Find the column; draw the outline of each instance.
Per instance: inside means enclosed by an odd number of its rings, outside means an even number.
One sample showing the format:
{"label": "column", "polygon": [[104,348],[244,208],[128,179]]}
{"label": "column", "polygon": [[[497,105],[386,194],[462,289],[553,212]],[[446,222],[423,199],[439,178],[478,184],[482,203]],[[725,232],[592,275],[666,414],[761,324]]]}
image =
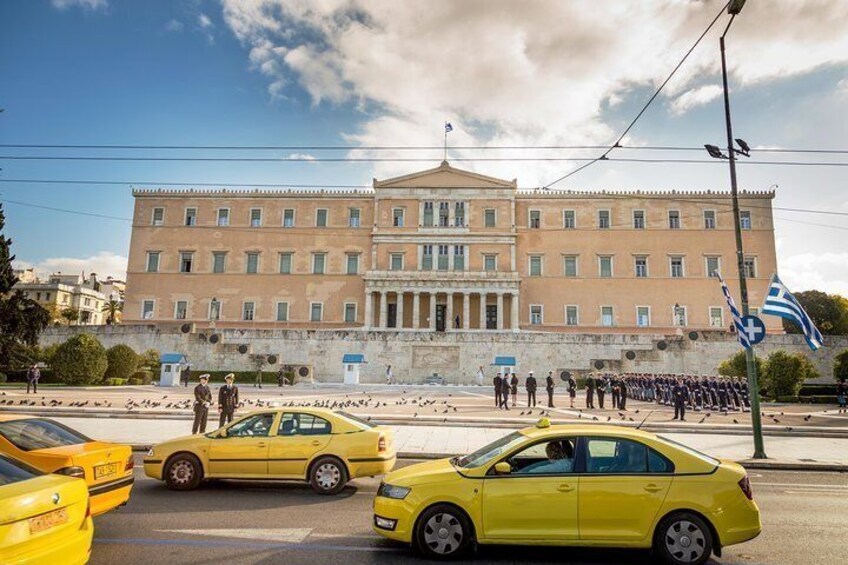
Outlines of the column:
{"label": "column", "polygon": [[366,329],[370,329],[373,324],[373,299],[372,292],[368,290],[365,295],[364,327]]}
{"label": "column", "polygon": [[420,292],[416,291],[413,294],[413,312],[412,329],[419,329],[420,313]]}
{"label": "column", "polygon": [[404,314],[404,293],[400,291],[396,293],[397,298],[396,315],[396,328],[401,330],[404,326],[404,322],[403,320]]}
{"label": "column", "polygon": [[503,330],[504,318],[503,314],[504,302],[504,295],[502,292],[498,292],[496,296],[497,296],[497,330]]}
{"label": "column", "polygon": [[481,291],[480,296],[480,301],[479,324],[479,330],[486,330],[486,315],[487,293]]}
{"label": "column", "polygon": [[463,309],[462,328],[467,331],[470,327],[470,293],[467,292],[463,292]]}
{"label": "column", "polygon": [[379,329],[383,329],[387,328],[388,292],[383,290],[379,291],[380,301],[379,321],[378,326]]}
{"label": "column", "polygon": [[511,294],[511,329],[515,332],[519,331],[519,295],[517,292]]}
{"label": "column", "polygon": [[429,301],[430,299],[429,308],[429,318],[429,327],[431,331],[436,331],[436,293],[431,291],[429,295]]}
{"label": "column", "polygon": [[454,296],[452,292],[447,292],[446,320],[446,324],[445,326],[447,331],[453,330],[455,327],[454,323],[453,300]]}

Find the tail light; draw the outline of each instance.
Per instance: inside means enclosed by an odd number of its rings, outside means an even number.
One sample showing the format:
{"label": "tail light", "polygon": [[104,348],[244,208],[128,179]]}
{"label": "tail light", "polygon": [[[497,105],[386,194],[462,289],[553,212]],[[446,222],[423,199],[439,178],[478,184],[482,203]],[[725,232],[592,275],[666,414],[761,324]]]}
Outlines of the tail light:
{"label": "tail light", "polygon": [[738,481],[738,485],[745,495],[749,500],[753,500],[753,494],[749,479],[747,475]]}
{"label": "tail light", "polygon": [[68,466],[54,471],[54,473],[72,477],[84,479],[85,477],[85,472],[83,468],[79,466]]}
{"label": "tail light", "polygon": [[132,455],[131,455],[126,462],[124,471],[126,472],[128,471],[132,471],[134,467],[134,460]]}
{"label": "tail light", "polygon": [[378,440],[378,452],[385,452],[387,448],[386,444],[386,440],[384,436],[380,436]]}

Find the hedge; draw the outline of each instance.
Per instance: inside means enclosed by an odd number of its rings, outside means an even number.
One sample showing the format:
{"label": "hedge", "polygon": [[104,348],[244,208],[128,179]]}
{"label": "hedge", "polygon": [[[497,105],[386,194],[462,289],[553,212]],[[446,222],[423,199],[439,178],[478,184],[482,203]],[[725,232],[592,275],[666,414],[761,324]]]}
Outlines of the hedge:
{"label": "hedge", "polygon": [[[209,382],[224,383],[225,376],[230,373],[234,373],[234,384],[243,386],[246,385],[253,385],[256,380],[257,371],[218,371],[200,370],[192,369],[191,374],[191,384],[197,384],[200,374],[210,374]],[[262,380],[263,386],[268,385],[277,385],[276,371],[262,371]],[[291,384],[294,384],[293,379],[296,380],[297,376],[290,374],[285,375],[289,380]]]}
{"label": "hedge", "polygon": [[73,385],[87,385],[101,382],[107,368],[107,357],[106,350],[92,334],[82,333],[70,338],[58,347],[51,361],[52,368],[61,382]]}
{"label": "hedge", "polygon": [[127,383],[127,379],[117,378],[109,378],[105,380],[105,384],[111,386],[121,386],[126,384]]}
{"label": "hedge", "polygon": [[117,378],[126,379],[135,373],[139,363],[139,356],[133,349],[126,345],[122,344],[117,344],[106,350],[107,359],[108,363],[104,378]]}
{"label": "hedge", "polygon": [[153,375],[151,371],[147,371],[141,370],[142,371],[137,371],[132,375],[131,379],[139,380],[140,384],[147,385],[152,384],[153,379]]}

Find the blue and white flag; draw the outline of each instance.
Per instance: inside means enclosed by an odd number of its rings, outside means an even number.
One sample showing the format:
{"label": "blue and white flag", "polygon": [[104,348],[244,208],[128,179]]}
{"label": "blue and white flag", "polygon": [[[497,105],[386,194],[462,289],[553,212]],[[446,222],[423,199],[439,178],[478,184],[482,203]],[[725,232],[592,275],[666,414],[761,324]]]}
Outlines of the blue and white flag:
{"label": "blue and white flag", "polygon": [[745,331],[742,322],[740,314],[725,282],[717,270],[715,273],[720,282],[724,296],[725,296],[733,321],[737,336],[742,346],[746,349],[751,349],[751,344]]}
{"label": "blue and white flag", "polygon": [[801,305],[775,273],[772,278],[762,313],[781,317],[789,320],[796,324],[801,329],[810,348],[815,351],[823,346],[823,338],[810,317]]}
{"label": "blue and white flag", "polygon": [[449,132],[453,131],[453,127],[450,122],[445,122],[445,133],[449,133]]}

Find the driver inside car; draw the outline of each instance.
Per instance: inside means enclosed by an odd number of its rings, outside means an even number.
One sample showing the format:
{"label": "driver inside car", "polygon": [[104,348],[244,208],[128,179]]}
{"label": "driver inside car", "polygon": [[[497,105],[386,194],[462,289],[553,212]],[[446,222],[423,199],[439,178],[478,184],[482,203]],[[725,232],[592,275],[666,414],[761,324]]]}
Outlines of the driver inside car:
{"label": "driver inside car", "polygon": [[548,443],[545,450],[548,459],[533,463],[514,472],[518,474],[556,474],[569,473],[573,471],[574,459],[574,449],[572,443],[567,440],[556,440]]}

